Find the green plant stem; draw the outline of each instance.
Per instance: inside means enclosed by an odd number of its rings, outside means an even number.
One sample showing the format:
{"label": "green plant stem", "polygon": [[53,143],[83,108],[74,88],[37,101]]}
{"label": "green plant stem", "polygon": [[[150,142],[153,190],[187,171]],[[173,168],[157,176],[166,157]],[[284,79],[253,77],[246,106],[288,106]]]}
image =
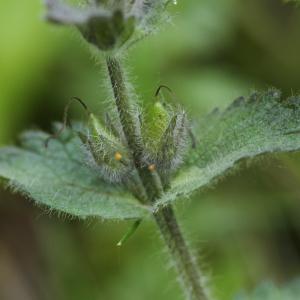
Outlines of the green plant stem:
{"label": "green plant stem", "polygon": [[[151,204],[161,196],[163,192],[163,186],[160,177],[156,171],[151,171],[143,164],[142,157],[143,152],[140,134],[139,124],[136,119],[126,86],[123,71],[117,58],[107,57],[106,61],[109,75],[115,99],[115,103],[119,114],[120,121],[122,125],[124,134],[127,140],[128,145],[132,152],[133,157],[136,169],[142,185],[140,188],[145,190],[148,204]],[[201,280],[201,273],[199,267],[188,246],[183,236],[171,206],[168,206],[153,214],[161,234],[166,244],[179,276],[185,294],[187,299],[196,300],[208,300],[203,286]]]}
{"label": "green plant stem", "polygon": [[135,158],[140,158],[141,152],[142,154],[140,131],[137,117],[134,110],[133,104],[129,97],[124,78],[124,74],[120,64],[118,60],[113,57],[107,57],[106,60],[109,75],[115,99],[116,106],[119,114],[120,119],[127,142],[129,147],[133,152]]}
{"label": "green plant stem", "polygon": [[174,265],[178,273],[180,282],[182,286],[187,299],[196,300],[209,300],[208,296],[203,284],[202,275],[199,267],[195,258],[192,254],[184,238],[171,205],[159,210],[154,216],[159,229],[171,255]]}
{"label": "green plant stem", "polygon": [[148,196],[148,200],[153,201],[161,196],[161,187],[158,183],[157,178],[155,173],[150,173],[147,166],[143,163],[143,153],[139,119],[137,115],[136,103],[133,103],[129,96],[126,86],[125,76],[119,61],[114,57],[107,57],[106,60],[108,72],[111,83],[116,105],[123,131],[130,149],[131,149],[134,162],[139,178],[138,182],[141,182],[143,186],[139,186],[139,190],[144,190]]}

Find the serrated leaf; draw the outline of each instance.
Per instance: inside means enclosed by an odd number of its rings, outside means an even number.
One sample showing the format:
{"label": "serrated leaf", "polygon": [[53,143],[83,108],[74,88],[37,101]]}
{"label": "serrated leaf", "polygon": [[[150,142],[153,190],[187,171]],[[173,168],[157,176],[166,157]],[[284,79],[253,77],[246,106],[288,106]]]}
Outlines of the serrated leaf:
{"label": "serrated leaf", "polygon": [[291,283],[281,288],[278,288],[277,286],[270,282],[265,283],[261,285],[250,295],[248,295],[242,294],[234,298],[234,300],[296,300],[300,299],[300,280],[296,280]]}
{"label": "serrated leaf", "polygon": [[108,184],[101,180],[94,171],[87,167],[85,163],[84,151],[78,138],[67,129],[59,140],[51,140],[47,150],[43,144],[49,135],[40,131],[30,131],[26,132],[21,136],[22,148],[12,147],[7,147],[0,149],[0,176],[9,180],[9,186],[35,200],[38,204],[45,205],[51,210],[55,210],[83,218],[92,216],[107,219],[127,219],[140,218],[147,215],[149,211],[145,206],[140,205],[136,199],[121,187]]}
{"label": "serrated leaf", "polygon": [[170,189],[156,205],[166,204],[176,199],[180,196],[189,196],[193,191],[203,189],[235,167],[240,160],[250,159],[262,154],[284,152],[296,151],[300,149],[300,97],[292,97],[286,100],[282,100],[279,91],[273,89],[262,93],[255,93],[246,99],[241,97],[235,101],[224,111],[215,110],[200,121],[196,135],[198,142],[197,149],[190,152],[186,163],[187,167],[172,181]]}

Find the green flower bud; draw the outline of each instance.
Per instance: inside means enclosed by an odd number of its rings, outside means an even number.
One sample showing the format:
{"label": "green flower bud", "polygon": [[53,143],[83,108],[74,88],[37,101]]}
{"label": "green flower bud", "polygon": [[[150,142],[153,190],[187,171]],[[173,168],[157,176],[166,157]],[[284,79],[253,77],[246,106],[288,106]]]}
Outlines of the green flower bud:
{"label": "green flower bud", "polygon": [[112,182],[118,182],[123,181],[124,177],[128,176],[128,174],[132,169],[130,157],[128,152],[126,148],[112,133],[107,131],[107,130],[93,114],[90,114],[90,118],[88,126],[88,132],[87,134],[80,132],[78,134],[81,140],[85,146],[89,155],[89,162],[92,167],[99,171],[99,174],[106,180]]}
{"label": "green flower bud", "polygon": [[161,139],[165,132],[169,124],[170,120],[170,113],[162,103],[157,101],[147,109],[145,113],[142,127],[144,132],[142,132],[145,148],[147,149],[148,155],[150,160],[157,156],[157,153],[159,149]]}
{"label": "green flower bud", "polygon": [[158,152],[157,163],[160,172],[166,174],[172,171],[176,170],[181,163],[187,148],[188,133],[189,127],[187,117],[184,111],[175,114],[170,121],[168,127],[165,132],[160,141],[160,147]]}
{"label": "green flower bud", "polygon": [[135,22],[135,18],[133,16],[126,18],[121,10],[115,10],[111,15],[105,16],[98,16],[90,18],[87,23],[78,27],[85,39],[89,42],[93,44],[101,50],[111,50],[115,48],[119,48],[130,38],[134,31]]}
{"label": "green flower bud", "polygon": [[159,93],[161,86],[156,93],[156,97],[160,96],[161,100],[156,102],[146,110],[142,124],[142,131],[144,146],[144,162],[148,165],[148,169],[152,172],[156,170],[162,176],[162,180],[166,183],[168,182],[169,175],[178,168],[186,151],[188,143],[189,126],[186,114],[185,112],[173,108],[169,105],[164,104],[164,99],[162,94]]}

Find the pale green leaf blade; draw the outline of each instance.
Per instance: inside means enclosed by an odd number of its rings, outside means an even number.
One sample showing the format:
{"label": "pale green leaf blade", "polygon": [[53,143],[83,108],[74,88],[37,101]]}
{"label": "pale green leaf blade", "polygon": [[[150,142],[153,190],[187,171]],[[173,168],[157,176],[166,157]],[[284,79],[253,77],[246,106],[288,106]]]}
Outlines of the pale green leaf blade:
{"label": "pale green leaf blade", "polygon": [[187,196],[196,190],[203,189],[235,167],[240,160],[250,159],[263,154],[296,151],[300,149],[300,97],[292,97],[283,101],[279,91],[273,89],[263,93],[254,93],[248,99],[240,98],[235,101],[223,112],[216,110],[204,118],[200,122],[196,136],[198,140],[198,145],[196,149],[189,153],[187,161],[187,167],[172,181],[170,189],[156,205],[165,204],[176,199],[181,196]]}
{"label": "pale green leaf blade", "polygon": [[148,214],[148,209],[138,203],[136,199],[120,187],[105,183],[98,177],[96,173],[85,164],[84,150],[81,145],[79,139],[68,131],[64,133],[62,138],[50,142],[48,149],[45,148],[44,143],[48,135],[40,131],[29,131],[22,135],[22,148],[12,147],[7,147],[0,149],[0,177],[7,179],[9,182],[9,186],[24,194],[30,198],[35,200],[37,204],[44,205],[50,210],[55,210],[82,218],[91,217],[100,217],[106,219],[125,219],[140,218]]}

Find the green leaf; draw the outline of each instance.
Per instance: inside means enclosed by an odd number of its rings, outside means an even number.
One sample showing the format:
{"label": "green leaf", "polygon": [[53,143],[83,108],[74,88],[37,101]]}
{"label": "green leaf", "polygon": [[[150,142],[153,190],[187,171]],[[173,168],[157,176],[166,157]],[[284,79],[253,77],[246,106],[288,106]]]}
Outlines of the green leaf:
{"label": "green leaf", "polygon": [[169,203],[181,196],[189,196],[193,191],[205,188],[214,182],[229,171],[234,169],[240,161],[253,158],[259,155],[268,153],[296,151],[300,149],[300,97],[292,97],[282,101],[280,91],[273,89],[261,93],[255,93],[246,99],[242,97],[236,100],[223,112],[215,110],[200,121],[196,134],[198,142],[197,148],[190,152],[186,164],[186,168],[172,181],[170,189],[157,204],[158,205]]}
{"label": "green leaf", "polygon": [[139,204],[135,198],[121,187],[108,184],[101,180],[98,176],[95,171],[86,166],[86,161],[85,152],[78,138],[67,129],[59,140],[51,140],[47,149],[45,148],[44,143],[48,136],[46,133],[39,131],[29,131],[24,133],[21,137],[22,148],[12,147],[0,148],[0,176],[9,180],[9,186],[18,191],[33,199],[39,204],[47,206],[50,210],[55,210],[83,218],[90,216],[100,217],[106,219],[126,219],[141,218],[149,213],[148,208]]}
{"label": "green leaf", "polygon": [[265,283],[260,286],[250,295],[248,295],[242,294],[234,298],[234,300],[298,300],[300,297],[300,280],[296,280],[291,283],[287,285],[280,289],[270,282]]}

